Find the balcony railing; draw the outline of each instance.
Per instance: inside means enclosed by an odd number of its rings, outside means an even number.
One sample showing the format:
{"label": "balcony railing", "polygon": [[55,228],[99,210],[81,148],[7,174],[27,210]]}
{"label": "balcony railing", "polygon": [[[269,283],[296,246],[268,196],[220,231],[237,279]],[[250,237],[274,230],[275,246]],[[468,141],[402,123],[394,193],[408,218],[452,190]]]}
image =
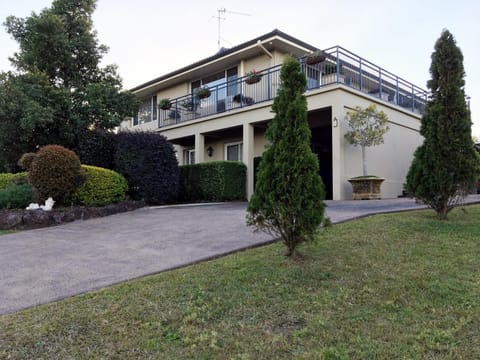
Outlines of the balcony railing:
{"label": "balcony railing", "polygon": [[[423,114],[427,98],[427,92],[420,88],[352,53],[340,47],[334,47],[324,51],[327,55],[324,61],[314,65],[305,64],[305,58],[299,59],[307,80],[307,91],[337,83],[352,88],[383,101],[391,103],[418,114]],[[210,87],[211,94],[208,98],[200,99],[197,95],[191,94],[172,99],[170,109],[159,111],[158,126],[162,127],[185,122],[212,115],[246,107],[263,102],[271,100],[275,97],[280,86],[280,65],[263,70],[259,82],[251,83],[250,78],[245,77],[219,85]]]}

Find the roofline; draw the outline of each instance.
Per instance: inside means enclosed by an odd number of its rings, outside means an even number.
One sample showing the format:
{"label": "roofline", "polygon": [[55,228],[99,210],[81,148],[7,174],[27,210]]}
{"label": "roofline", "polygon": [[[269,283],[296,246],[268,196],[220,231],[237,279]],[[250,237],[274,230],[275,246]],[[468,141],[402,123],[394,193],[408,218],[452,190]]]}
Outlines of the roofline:
{"label": "roofline", "polygon": [[130,89],[130,91],[134,92],[141,89],[155,84],[161,81],[180,74],[213,61],[229,55],[249,46],[255,45],[258,41],[262,41],[275,36],[281,37],[295,44],[313,51],[319,50],[319,49],[285,33],[277,29],[275,29],[268,33],[221,52],[174,71],[154,79]]}

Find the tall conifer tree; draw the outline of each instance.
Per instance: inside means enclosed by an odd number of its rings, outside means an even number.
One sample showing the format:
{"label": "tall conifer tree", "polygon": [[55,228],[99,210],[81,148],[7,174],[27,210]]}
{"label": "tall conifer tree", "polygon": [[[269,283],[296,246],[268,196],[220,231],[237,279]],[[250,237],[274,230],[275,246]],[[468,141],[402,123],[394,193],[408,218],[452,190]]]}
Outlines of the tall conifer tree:
{"label": "tall conifer tree", "polygon": [[280,237],[287,247],[286,256],[294,256],[297,245],[308,240],[312,240],[323,218],[324,210],[323,200],[324,196],[323,184],[319,174],[319,166],[317,157],[311,150],[311,134],[307,119],[307,102],[303,93],[306,87],[306,79],[297,60],[290,57],[285,60],[281,69],[281,86],[271,108],[275,114],[265,134],[270,143],[263,155],[259,168],[256,190],[251,199],[248,208],[247,223],[256,228]]}
{"label": "tall conifer tree", "polygon": [[471,133],[471,122],[470,113],[465,100],[463,56],[452,35],[448,30],[444,30],[435,45],[430,68],[431,78],[427,84],[431,92],[431,98],[427,104],[425,114],[422,119],[420,131],[424,138],[423,144],[417,149],[407,177],[406,190],[411,194],[425,203],[435,210],[439,219],[446,219],[448,214],[467,194],[473,188],[478,171],[479,161],[474,149]]}

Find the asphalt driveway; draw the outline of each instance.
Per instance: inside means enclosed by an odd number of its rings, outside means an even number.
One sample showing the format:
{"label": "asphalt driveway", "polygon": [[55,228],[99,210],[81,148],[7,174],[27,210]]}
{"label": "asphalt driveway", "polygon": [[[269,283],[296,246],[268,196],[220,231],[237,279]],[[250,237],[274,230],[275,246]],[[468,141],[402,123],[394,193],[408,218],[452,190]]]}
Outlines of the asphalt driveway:
{"label": "asphalt driveway", "polygon": [[[127,280],[219,256],[242,249],[271,242],[273,238],[263,233],[255,233],[245,225],[246,203],[225,203],[197,206],[183,206],[156,208],[146,208],[107,217],[75,222],[55,227],[26,231],[0,236],[0,315],[100,288]],[[327,214],[335,223],[369,214],[422,208],[409,199],[327,202]],[[480,195],[469,199],[472,203],[480,201]]]}

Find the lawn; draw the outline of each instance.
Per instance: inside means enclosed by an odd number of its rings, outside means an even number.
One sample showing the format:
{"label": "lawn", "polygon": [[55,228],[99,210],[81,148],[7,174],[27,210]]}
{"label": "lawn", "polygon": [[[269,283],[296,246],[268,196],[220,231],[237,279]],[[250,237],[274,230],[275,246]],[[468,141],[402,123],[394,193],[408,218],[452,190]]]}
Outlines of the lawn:
{"label": "lawn", "polygon": [[413,212],[375,216],[323,229],[318,242],[301,248],[304,257],[296,261],[283,258],[283,245],[276,244],[242,252],[220,259],[133,281],[55,303],[0,317],[0,358],[17,359],[271,359],[480,359],[480,205],[452,212],[449,222],[439,222],[432,211]]}

